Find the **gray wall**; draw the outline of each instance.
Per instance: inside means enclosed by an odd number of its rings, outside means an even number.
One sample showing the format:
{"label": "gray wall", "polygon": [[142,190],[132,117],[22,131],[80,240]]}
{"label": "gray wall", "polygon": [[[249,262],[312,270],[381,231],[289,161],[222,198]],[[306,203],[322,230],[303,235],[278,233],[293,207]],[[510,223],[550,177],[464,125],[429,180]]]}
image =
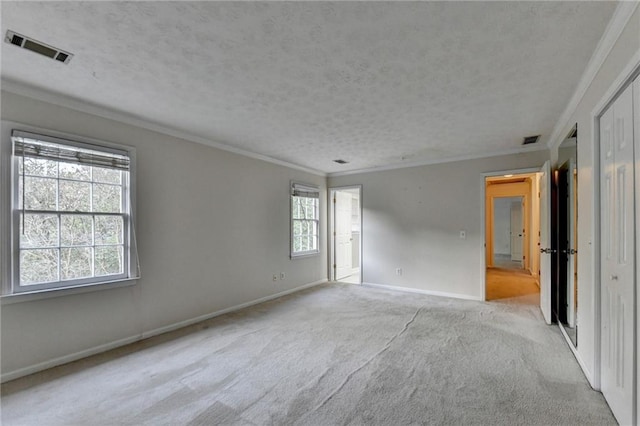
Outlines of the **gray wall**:
{"label": "gray wall", "polygon": [[[363,254],[364,282],[402,287],[477,299],[485,299],[482,288],[483,276],[484,248],[481,234],[484,227],[482,191],[484,183],[483,173],[488,172],[541,166],[549,157],[547,150],[529,153],[351,175],[332,177],[328,179],[329,187],[363,184]],[[466,230],[466,239],[459,239],[460,230]],[[403,268],[403,275],[396,275],[395,268]]]}
{"label": "gray wall", "polygon": [[[1,311],[2,335],[1,361],[3,375],[11,372],[133,336],[327,278],[326,237],[321,240],[321,253],[312,258],[289,260],[289,181],[294,180],[320,185],[322,206],[326,206],[325,178],[220,150],[17,95],[2,92],[2,119],[132,146],[137,149],[137,231],[142,277],[135,286],[14,304],[3,304]],[[286,279],[273,282],[272,275],[285,271]],[[321,224],[323,237],[326,229],[326,214],[323,213]],[[7,126],[3,126],[3,143],[11,143],[6,138]]]}

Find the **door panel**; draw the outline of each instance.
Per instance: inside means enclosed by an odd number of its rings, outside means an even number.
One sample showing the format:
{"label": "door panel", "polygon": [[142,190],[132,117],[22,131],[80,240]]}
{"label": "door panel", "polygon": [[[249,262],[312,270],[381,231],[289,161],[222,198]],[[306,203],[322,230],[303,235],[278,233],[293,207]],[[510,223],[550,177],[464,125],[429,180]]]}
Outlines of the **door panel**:
{"label": "door panel", "polygon": [[570,328],[576,327],[577,286],[576,273],[577,275],[576,264],[577,238],[575,237],[577,224],[576,215],[576,207],[575,203],[577,198],[575,193],[576,189],[576,164],[574,159],[570,159],[567,178],[568,188],[568,214],[567,221],[568,225],[567,246],[567,285],[568,317],[567,322]]}
{"label": "door panel", "polygon": [[[551,248],[550,233],[550,188],[551,184],[550,177],[550,164],[547,160],[541,169],[541,173],[539,185],[540,203],[539,202],[540,212],[540,243],[542,249]],[[541,253],[540,258],[540,307],[544,318],[547,324],[551,324],[551,254],[545,253]]]}
{"label": "door panel", "polygon": [[335,230],[336,234],[335,239],[335,254],[336,260],[335,279],[338,280],[351,274],[352,270],[352,246],[351,223],[352,194],[346,192],[336,191],[335,196]]}
{"label": "door panel", "polygon": [[601,142],[604,148],[601,153],[601,233],[602,251],[601,262],[602,322],[601,326],[602,346],[601,373],[602,391],[618,421],[622,424],[632,424],[634,415],[633,404],[635,394],[633,375],[634,369],[634,325],[635,319],[633,305],[634,295],[634,244],[635,226],[634,222],[633,149],[633,111],[632,86],[623,92],[609,109],[601,118]]}
{"label": "door panel", "polygon": [[[636,231],[635,254],[636,258],[635,262],[636,272],[636,307],[640,306],[640,291],[638,291],[638,285],[640,285],[640,250],[637,249],[640,247],[640,236],[638,230],[640,222],[640,78],[637,78],[633,84],[634,105],[633,109],[634,121],[634,128],[635,174],[636,178],[635,183],[635,192],[636,214],[635,221]],[[636,420],[636,424],[640,415],[640,391],[637,386],[640,386],[640,338],[636,337]],[[640,315],[636,312],[636,336],[640,328]]]}

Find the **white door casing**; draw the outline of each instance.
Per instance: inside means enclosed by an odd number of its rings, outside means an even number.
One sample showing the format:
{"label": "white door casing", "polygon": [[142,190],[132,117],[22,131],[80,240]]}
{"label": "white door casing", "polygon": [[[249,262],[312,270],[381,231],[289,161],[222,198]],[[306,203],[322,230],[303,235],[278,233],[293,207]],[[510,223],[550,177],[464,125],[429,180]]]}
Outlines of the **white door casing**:
{"label": "white door casing", "polygon": [[633,101],[632,86],[628,86],[600,119],[600,150],[601,236],[601,389],[619,424],[632,424],[634,420],[634,328],[635,324],[634,303],[635,258],[634,239],[635,232],[634,203]]}
{"label": "white door casing", "polygon": [[[539,202],[540,212],[540,241],[541,249],[548,249],[551,247],[550,234],[550,177],[551,173],[550,168],[550,162],[546,161],[540,170],[541,174],[539,184],[540,204]],[[551,253],[541,253],[540,258],[540,307],[546,323],[551,324]]]}
{"label": "white door casing", "polygon": [[[638,311],[640,304],[640,290],[637,289],[640,284],[640,249],[640,236],[638,230],[640,223],[640,77],[637,77],[633,84],[634,105],[633,109],[634,123],[635,177],[636,175],[635,186],[636,216],[635,220],[636,228],[636,301],[636,335],[640,328],[640,314]],[[640,386],[640,338],[636,336],[636,424],[640,415],[640,389],[637,388]]]}
{"label": "white door casing", "polygon": [[521,262],[522,264],[523,256],[523,235],[524,231],[523,226],[523,201],[522,200],[511,203],[510,216],[510,242],[511,260]]}
{"label": "white door casing", "polygon": [[569,224],[567,237],[569,243],[567,246],[568,250],[567,257],[567,284],[568,322],[568,326],[573,329],[576,325],[576,272],[577,274],[575,261],[577,254],[577,242],[575,237],[576,233],[576,207],[575,202],[577,195],[575,186],[574,173],[576,170],[576,161],[572,158],[569,162],[568,174],[567,178],[568,182],[568,214],[567,223]]}
{"label": "white door casing", "polygon": [[336,191],[334,200],[335,216],[335,266],[335,279],[338,280],[352,274],[352,244],[351,223],[352,197],[351,193],[340,191]]}

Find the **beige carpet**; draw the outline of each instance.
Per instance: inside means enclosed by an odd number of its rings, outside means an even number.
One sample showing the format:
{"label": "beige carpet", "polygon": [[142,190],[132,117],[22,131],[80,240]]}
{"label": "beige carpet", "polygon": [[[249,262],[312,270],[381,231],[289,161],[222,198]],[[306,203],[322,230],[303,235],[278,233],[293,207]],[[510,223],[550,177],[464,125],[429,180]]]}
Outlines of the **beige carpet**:
{"label": "beige carpet", "polygon": [[529,273],[522,270],[517,270],[498,268],[487,268],[486,279],[486,300],[500,300],[510,302],[539,305],[539,288],[535,279]]}
{"label": "beige carpet", "polygon": [[100,355],[2,385],[2,425],[23,425],[341,425],[472,424],[605,425],[616,424],[602,396],[590,388],[557,327],[545,325],[537,308],[529,305],[477,302],[424,296],[342,284],[322,286]]}

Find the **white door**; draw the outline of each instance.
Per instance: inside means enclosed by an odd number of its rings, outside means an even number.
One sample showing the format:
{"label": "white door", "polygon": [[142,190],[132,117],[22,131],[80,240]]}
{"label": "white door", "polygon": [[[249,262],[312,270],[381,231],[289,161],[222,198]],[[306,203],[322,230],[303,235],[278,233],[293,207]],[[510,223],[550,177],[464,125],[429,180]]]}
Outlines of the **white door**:
{"label": "white door", "polygon": [[[633,111],[635,119],[634,124],[635,135],[634,140],[635,161],[636,167],[635,171],[636,179],[635,184],[636,216],[636,248],[640,248],[640,232],[637,231],[640,224],[640,78],[636,78],[633,84],[634,100],[634,106]],[[636,370],[637,376],[636,385],[640,387],[640,339],[637,335],[636,340]],[[636,249],[636,288],[640,283],[640,250]],[[640,415],[640,390],[636,389],[636,423]],[[640,306],[640,291],[636,291],[636,307]],[[636,315],[636,331],[640,329],[640,314]]]}
{"label": "white door", "polygon": [[600,183],[601,207],[601,389],[619,424],[632,424],[633,418],[634,384],[633,380],[634,366],[634,268],[635,262],[634,239],[634,210],[633,113],[632,88],[630,85],[618,98],[600,119],[600,151],[601,179]]}
{"label": "white door", "polygon": [[541,174],[539,184],[539,190],[540,200],[539,204],[540,210],[540,249],[546,252],[541,252],[540,259],[540,307],[544,318],[547,324],[551,324],[551,269],[550,236],[550,164],[548,160],[541,168]]}
{"label": "white door", "polygon": [[338,280],[352,274],[352,246],[351,223],[352,195],[349,192],[336,191],[334,200],[335,216],[335,279]]}
{"label": "white door", "polygon": [[510,230],[511,260],[514,261],[522,262],[523,256],[523,219],[522,221],[523,208],[522,201],[511,202],[511,209]]}
{"label": "white door", "polygon": [[567,256],[567,287],[568,315],[568,326],[573,329],[576,324],[576,261],[577,251],[576,224],[576,196],[575,192],[576,188],[575,181],[576,164],[574,158],[570,159],[567,179],[568,181],[568,213],[567,223],[569,224],[567,232],[568,243],[567,247],[568,251]]}

